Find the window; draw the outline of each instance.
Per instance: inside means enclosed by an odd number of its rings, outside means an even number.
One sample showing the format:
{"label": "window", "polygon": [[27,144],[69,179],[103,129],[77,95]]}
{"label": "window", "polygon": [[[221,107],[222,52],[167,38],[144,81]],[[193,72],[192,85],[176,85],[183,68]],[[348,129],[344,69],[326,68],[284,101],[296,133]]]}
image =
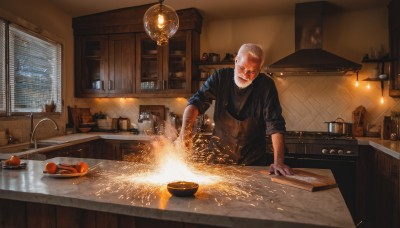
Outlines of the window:
{"label": "window", "polygon": [[0,65],[1,69],[0,76],[0,115],[4,116],[15,115],[19,113],[36,112],[44,112],[44,104],[53,103],[56,105],[55,112],[61,112],[61,63],[62,49],[60,44],[43,37],[15,24],[4,21],[0,21]]}

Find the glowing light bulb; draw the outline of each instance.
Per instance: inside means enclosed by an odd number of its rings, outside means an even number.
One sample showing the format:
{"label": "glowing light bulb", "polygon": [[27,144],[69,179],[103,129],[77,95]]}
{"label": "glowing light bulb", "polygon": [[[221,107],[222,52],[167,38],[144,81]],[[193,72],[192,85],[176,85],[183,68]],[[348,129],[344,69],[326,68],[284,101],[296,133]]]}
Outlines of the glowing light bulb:
{"label": "glowing light bulb", "polygon": [[157,24],[158,28],[163,29],[165,26],[165,20],[163,15],[162,14],[158,14]]}
{"label": "glowing light bulb", "polygon": [[368,81],[367,88],[368,89],[370,89],[370,85]]}
{"label": "glowing light bulb", "polygon": [[359,82],[357,81],[356,80],[355,86],[358,87],[359,86]]}
{"label": "glowing light bulb", "polygon": [[143,23],[145,31],[152,40],[156,41],[158,46],[163,46],[168,44],[168,39],[172,37],[177,31],[179,27],[179,19],[177,14],[175,10],[171,7],[162,3],[165,0],[159,0],[159,4],[156,4],[148,9],[145,13],[143,19]]}
{"label": "glowing light bulb", "polygon": [[385,103],[384,102],[384,98],[382,96],[380,100],[381,104]]}

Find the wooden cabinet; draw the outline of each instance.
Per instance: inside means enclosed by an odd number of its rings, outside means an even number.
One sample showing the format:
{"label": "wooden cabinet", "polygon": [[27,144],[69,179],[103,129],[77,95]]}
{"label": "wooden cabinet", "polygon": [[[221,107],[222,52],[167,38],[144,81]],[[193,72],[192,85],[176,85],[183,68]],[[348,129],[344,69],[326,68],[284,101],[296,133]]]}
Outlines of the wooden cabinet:
{"label": "wooden cabinet", "polygon": [[400,160],[399,160],[388,155],[381,151],[366,146],[360,150],[360,161],[358,166],[357,185],[357,203],[356,224],[362,222],[360,227],[400,227],[400,191],[399,187],[400,183],[399,170],[400,172]]}
{"label": "wooden cabinet", "polygon": [[50,151],[39,153],[45,157],[44,159],[50,159],[56,157],[67,157],[88,158],[93,158],[93,144],[97,143],[95,142],[85,142],[87,143],[83,143],[67,147],[61,148],[63,149],[57,149],[53,151]]}
{"label": "wooden cabinet", "polygon": [[[107,212],[71,207],[31,202],[13,200],[0,198],[0,227],[24,227],[28,228],[45,227],[130,227],[145,228],[150,227],[179,228],[218,228],[217,226],[197,224],[174,221],[153,219],[149,218],[132,216]],[[87,192],[82,192],[83,194],[87,194]]]}
{"label": "wooden cabinet", "polygon": [[389,16],[389,28],[390,50],[390,55],[392,59],[390,67],[390,84],[389,95],[393,97],[400,97],[400,14],[397,12],[400,12],[400,0],[392,0],[389,4],[388,8]]}
{"label": "wooden cabinet", "polygon": [[137,58],[136,81],[136,90],[139,95],[143,97],[150,96],[166,97],[189,96],[191,92],[192,75],[197,71],[192,65],[193,59],[196,59],[198,55],[199,43],[198,45],[199,33],[189,30],[187,31],[179,31],[171,38],[166,46],[159,46],[144,33],[137,34],[136,41]]}
{"label": "wooden cabinet", "polygon": [[208,78],[210,76],[217,70],[222,68],[226,68],[228,67],[233,68],[234,66],[234,62],[232,61],[212,62],[207,62],[209,61],[205,62],[200,62],[195,66],[199,69],[198,70],[193,78],[192,88],[192,92],[195,93],[204,83]]}
{"label": "wooden cabinet", "polygon": [[100,150],[96,151],[94,155],[94,158],[100,159],[113,160],[122,160],[122,154],[120,150],[120,141],[118,140],[102,140],[101,145],[102,145]]}
{"label": "wooden cabinet", "polygon": [[152,158],[150,153],[152,152],[152,148],[150,142],[148,141],[123,141],[125,142],[121,142],[120,148],[122,156],[124,161],[137,162],[145,162]]}
{"label": "wooden cabinet", "polygon": [[169,44],[165,46],[159,46],[144,33],[143,22],[143,16],[149,5],[133,7],[110,11],[87,16],[73,18],[73,24],[75,39],[75,97],[179,97],[183,96],[187,97],[191,95],[192,78],[198,70],[192,64],[200,59],[200,35],[202,23],[202,17],[196,9],[192,8],[177,11],[180,23],[179,31],[169,40]]}
{"label": "wooden cabinet", "polygon": [[149,157],[151,150],[151,146],[149,141],[131,140],[101,140],[98,144],[100,149],[93,151],[93,158],[101,159],[125,161],[138,162],[142,162],[146,160],[146,157]]}
{"label": "wooden cabinet", "polygon": [[75,88],[75,96],[80,97],[100,97],[131,96],[134,92],[135,41],[135,34],[116,34],[112,35],[77,36],[75,40],[76,44]]}
{"label": "wooden cabinet", "polygon": [[400,208],[399,193],[399,177],[400,161],[378,150],[375,150],[374,157],[374,175],[372,185],[374,193],[373,203],[374,217],[373,219],[374,223],[374,227],[400,227],[400,213],[399,206]]}

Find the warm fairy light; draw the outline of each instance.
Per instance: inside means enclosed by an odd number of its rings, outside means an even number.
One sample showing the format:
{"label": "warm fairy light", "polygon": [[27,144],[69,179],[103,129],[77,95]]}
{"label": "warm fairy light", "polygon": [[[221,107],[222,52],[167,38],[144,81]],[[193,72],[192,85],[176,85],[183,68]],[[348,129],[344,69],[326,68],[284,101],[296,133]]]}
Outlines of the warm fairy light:
{"label": "warm fairy light", "polygon": [[382,96],[380,100],[381,104],[384,104],[384,98]]}

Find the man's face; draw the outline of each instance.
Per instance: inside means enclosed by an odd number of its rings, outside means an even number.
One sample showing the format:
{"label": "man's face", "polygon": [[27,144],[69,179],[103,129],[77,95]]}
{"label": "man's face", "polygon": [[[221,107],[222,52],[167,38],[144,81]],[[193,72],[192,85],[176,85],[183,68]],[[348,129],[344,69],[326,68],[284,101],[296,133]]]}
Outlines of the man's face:
{"label": "man's face", "polygon": [[245,88],[249,86],[256,77],[258,75],[260,68],[260,60],[256,59],[248,54],[245,54],[241,57],[236,58],[235,62],[234,77],[235,84],[240,88]]}

